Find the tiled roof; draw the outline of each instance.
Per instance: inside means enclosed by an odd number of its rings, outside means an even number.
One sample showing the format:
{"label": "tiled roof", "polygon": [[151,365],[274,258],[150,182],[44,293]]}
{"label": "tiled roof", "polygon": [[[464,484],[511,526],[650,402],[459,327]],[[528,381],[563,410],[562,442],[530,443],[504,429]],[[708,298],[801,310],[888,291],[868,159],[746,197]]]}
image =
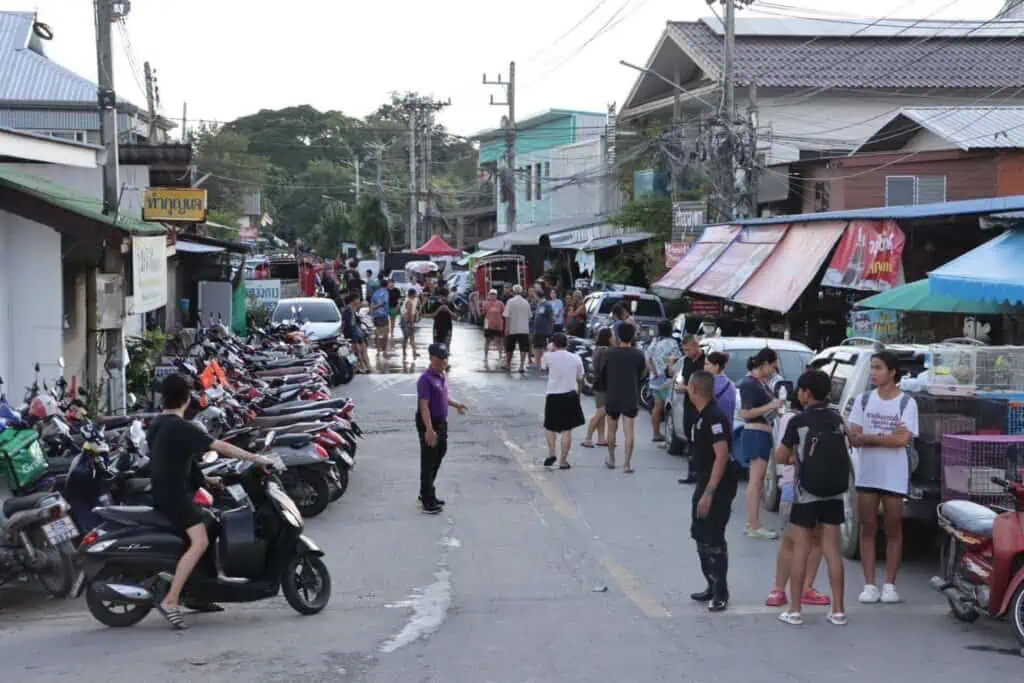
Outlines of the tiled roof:
{"label": "tiled roof", "polygon": [[915,107],[902,109],[888,121],[857,150],[871,151],[900,148],[915,132],[925,129],[965,151],[976,149],[1015,149],[1024,148],[1024,107],[1000,106],[983,107],[975,106],[959,107]]}
{"label": "tiled roof", "polygon": [[[828,35],[809,40],[807,35],[758,35],[747,32],[737,35],[735,58],[737,82],[744,86],[754,81],[761,87],[902,88],[996,88],[1024,86],[1024,41],[1005,32],[995,35],[981,31],[972,34],[969,29],[957,35],[948,33],[932,39],[923,39],[919,36],[891,35],[887,37],[848,35]],[[713,81],[719,79],[723,45],[723,36],[704,21],[668,23],[668,33],[697,63]]]}
{"label": "tiled roof", "polygon": [[97,85],[88,79],[62,66],[29,47],[36,15],[31,12],[0,12],[0,102],[24,102],[77,103],[94,105],[97,101]]}

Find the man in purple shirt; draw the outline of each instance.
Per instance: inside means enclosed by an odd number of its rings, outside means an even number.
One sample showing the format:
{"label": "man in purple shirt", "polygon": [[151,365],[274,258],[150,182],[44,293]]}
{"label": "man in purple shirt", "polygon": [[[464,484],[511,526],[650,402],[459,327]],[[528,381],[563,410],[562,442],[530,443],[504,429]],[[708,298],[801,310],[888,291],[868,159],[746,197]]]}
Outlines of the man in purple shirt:
{"label": "man in purple shirt", "polygon": [[429,348],[430,366],[420,377],[417,383],[417,398],[418,406],[415,421],[419,437],[421,477],[419,503],[423,512],[435,515],[442,510],[445,501],[437,498],[434,484],[439,468],[447,450],[447,420],[449,407],[454,407],[461,415],[468,409],[465,404],[449,399],[446,373],[449,350],[445,343],[433,343]]}

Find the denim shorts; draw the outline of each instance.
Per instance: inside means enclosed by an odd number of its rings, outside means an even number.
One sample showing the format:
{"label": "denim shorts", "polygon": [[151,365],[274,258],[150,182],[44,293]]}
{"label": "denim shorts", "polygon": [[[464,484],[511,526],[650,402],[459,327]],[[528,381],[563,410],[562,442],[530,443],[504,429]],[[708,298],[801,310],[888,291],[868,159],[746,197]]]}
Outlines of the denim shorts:
{"label": "denim shorts", "polygon": [[768,461],[770,457],[773,444],[773,437],[771,432],[745,428],[742,432],[738,446],[736,458],[737,462],[745,468],[749,468],[752,462],[757,459]]}

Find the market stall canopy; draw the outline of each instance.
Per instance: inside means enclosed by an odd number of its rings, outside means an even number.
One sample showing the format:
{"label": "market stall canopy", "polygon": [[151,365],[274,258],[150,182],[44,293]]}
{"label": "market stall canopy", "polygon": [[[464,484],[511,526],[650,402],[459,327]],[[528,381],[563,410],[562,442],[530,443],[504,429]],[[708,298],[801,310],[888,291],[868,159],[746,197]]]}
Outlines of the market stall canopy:
{"label": "market stall canopy", "polygon": [[1024,260],[1024,230],[1010,230],[927,274],[932,294],[956,297],[960,299],[1005,302],[1012,304],[1024,304],[1024,282],[1021,265]]}
{"label": "market stall canopy", "polygon": [[445,240],[438,235],[434,235],[426,242],[413,252],[418,255],[425,256],[461,256],[463,252],[450,246]]}
{"label": "market stall canopy", "polygon": [[981,315],[997,315],[1007,311],[1008,307],[991,301],[969,300],[932,293],[928,279],[923,279],[869,297],[856,303],[857,308],[895,311],[929,313],[951,313]]}
{"label": "market stall canopy", "polygon": [[716,298],[731,299],[766,260],[786,234],[788,225],[757,228],[744,228],[736,238],[705,273],[692,285],[691,291]]}
{"label": "market stall canopy", "polygon": [[705,228],[699,240],[693,244],[684,256],[674,267],[650,287],[654,293],[665,298],[678,299],[706,272],[734,241],[739,234],[741,228],[734,226],[718,225]]}

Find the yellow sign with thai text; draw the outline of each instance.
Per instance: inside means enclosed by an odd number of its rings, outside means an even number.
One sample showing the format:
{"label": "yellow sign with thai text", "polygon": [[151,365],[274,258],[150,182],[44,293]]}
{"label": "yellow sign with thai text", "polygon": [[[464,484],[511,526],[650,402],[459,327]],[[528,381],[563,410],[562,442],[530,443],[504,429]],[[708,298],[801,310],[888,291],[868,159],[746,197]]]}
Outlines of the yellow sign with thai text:
{"label": "yellow sign with thai text", "polygon": [[147,221],[166,222],[193,222],[198,223],[205,222],[207,217],[207,190],[203,188],[150,188],[145,191],[143,209],[143,219]]}

